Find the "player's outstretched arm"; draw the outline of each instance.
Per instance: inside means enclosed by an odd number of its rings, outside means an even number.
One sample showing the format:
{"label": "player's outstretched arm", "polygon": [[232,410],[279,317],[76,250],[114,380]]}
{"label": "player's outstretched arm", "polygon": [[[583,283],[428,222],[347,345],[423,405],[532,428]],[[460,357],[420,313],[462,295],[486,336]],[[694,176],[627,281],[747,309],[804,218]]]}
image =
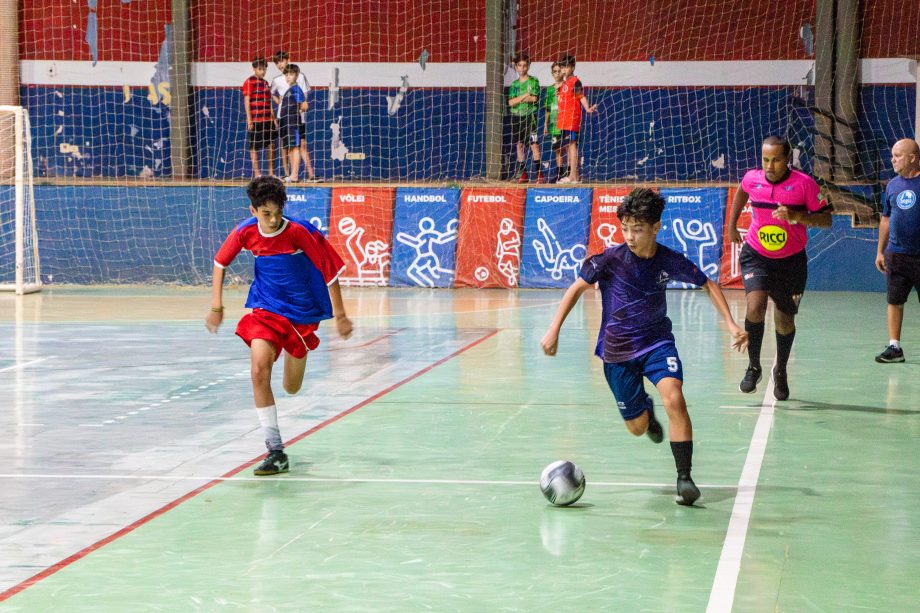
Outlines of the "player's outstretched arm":
{"label": "player's outstretched arm", "polygon": [[336,327],[339,334],[343,339],[347,339],[351,336],[353,329],[353,325],[351,321],[347,316],[345,309],[338,278],[329,285],[329,293],[332,304]]}
{"label": "player's outstretched arm", "polygon": [[541,346],[545,354],[549,356],[554,356],[557,350],[558,338],[562,325],[570,312],[585,291],[593,287],[580,277],[569,287],[562,299],[550,326],[541,341]]}
{"label": "player's outstretched arm", "polygon": [[213,269],[212,278],[212,302],[211,307],[206,317],[205,321],[207,329],[212,333],[216,333],[223,320],[224,312],[224,308],[222,304],[222,294],[224,275],[224,269],[215,265]]}
{"label": "player's outstretched arm", "polygon": [[732,344],[732,348],[740,352],[746,349],[748,341],[748,334],[738,326],[731,313],[723,293],[717,283],[708,279],[703,288],[708,294],[711,301],[724,320],[733,338]]}

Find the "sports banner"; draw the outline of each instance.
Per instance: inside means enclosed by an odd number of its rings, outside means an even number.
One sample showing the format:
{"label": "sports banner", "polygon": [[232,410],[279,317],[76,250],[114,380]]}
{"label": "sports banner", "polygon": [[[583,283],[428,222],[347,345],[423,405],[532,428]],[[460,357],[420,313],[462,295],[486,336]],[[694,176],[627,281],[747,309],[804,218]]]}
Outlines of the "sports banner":
{"label": "sports banner", "polygon": [[452,287],[455,271],[460,195],[459,189],[410,188],[400,188],[396,190],[393,226],[393,243],[390,278],[390,286],[435,287]]}
{"label": "sports banner", "polygon": [[350,188],[332,188],[328,239],[346,264],[346,270],[339,279],[342,284],[364,286],[387,285],[389,281],[394,198],[395,190],[391,188],[354,187]]}
{"label": "sports banner", "polygon": [[[733,187],[728,190],[724,220],[723,237],[723,249],[721,263],[720,286],[734,288],[743,288],[740,269],[739,258],[742,245],[731,243],[728,230],[728,223],[731,212],[732,202],[737,188]],[[737,224],[738,231],[743,240],[751,224],[751,206],[748,199],[743,208]]]}
{"label": "sports banner", "polygon": [[287,199],[284,210],[285,215],[312,223],[324,234],[328,234],[331,188],[319,187],[302,188],[290,186],[286,188]]}
{"label": "sports banner", "polygon": [[[661,229],[658,235],[658,242],[686,255],[693,262],[713,281],[718,281],[721,263],[723,218],[726,194],[727,190],[723,188],[680,189],[667,188],[660,191],[666,200]],[[675,283],[671,287],[687,287],[682,283]]]}
{"label": "sports banner", "polygon": [[603,252],[606,248],[625,243],[622,233],[621,223],[617,214],[618,207],[632,188],[623,187],[615,188],[594,188],[593,194],[591,222],[588,249],[589,256]]}
{"label": "sports banner", "polygon": [[520,267],[524,217],[525,190],[520,188],[471,188],[460,191],[460,224],[457,248],[456,287],[498,288],[513,288],[518,286]]}
{"label": "sports banner", "polygon": [[524,237],[521,267],[521,287],[534,288],[565,288],[574,282],[588,253],[587,246],[591,212],[591,189],[585,188],[568,189],[548,188],[528,189],[525,210]]}

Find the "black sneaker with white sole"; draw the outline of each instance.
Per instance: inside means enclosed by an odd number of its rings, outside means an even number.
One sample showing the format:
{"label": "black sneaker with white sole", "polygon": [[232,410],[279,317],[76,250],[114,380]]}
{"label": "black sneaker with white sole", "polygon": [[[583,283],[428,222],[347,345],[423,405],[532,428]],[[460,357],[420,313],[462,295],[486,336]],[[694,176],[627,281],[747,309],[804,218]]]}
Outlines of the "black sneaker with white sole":
{"label": "black sneaker with white sole", "polygon": [[273,475],[289,471],[289,460],[287,455],[281,450],[275,450],[269,452],[265,459],[253,471],[256,476],[264,476]]}
{"label": "black sneaker with white sole", "polygon": [[752,393],[756,391],[757,384],[762,380],[762,369],[749,366],[747,369],[743,378],[739,385],[739,390],[744,393]]}
{"label": "black sneaker with white sole", "polygon": [[879,363],[901,363],[905,361],[903,350],[899,347],[895,347],[894,345],[889,345],[883,352],[875,357],[875,361]]}
{"label": "black sneaker with white sole", "polygon": [[677,494],[676,503],[685,506],[692,506],[695,501],[699,499],[701,495],[700,491],[693,481],[689,473],[678,473],[677,484]]}

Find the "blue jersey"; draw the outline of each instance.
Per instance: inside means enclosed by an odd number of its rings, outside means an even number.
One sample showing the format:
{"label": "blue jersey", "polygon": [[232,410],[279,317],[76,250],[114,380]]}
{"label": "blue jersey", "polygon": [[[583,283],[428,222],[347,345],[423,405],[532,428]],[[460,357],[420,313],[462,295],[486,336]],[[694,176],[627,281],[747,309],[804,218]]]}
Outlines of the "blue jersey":
{"label": "blue jersey", "polygon": [[306,101],[304,92],[298,84],[293,84],[285,93],[282,99],[280,108],[279,117],[281,126],[298,126],[301,121],[300,104]]}
{"label": "blue jersey", "polygon": [[910,179],[897,176],[889,182],[882,208],[881,215],[890,218],[889,227],[890,232],[887,250],[896,253],[916,256],[920,255],[920,206],[917,201],[920,197],[920,175]]}
{"label": "blue jersey", "polygon": [[599,283],[602,299],[602,320],[595,353],[607,363],[625,362],[674,340],[671,321],[667,316],[666,289],[669,282],[673,281],[702,286],[707,282],[707,277],[697,266],[683,255],[658,243],[655,255],[647,260],[632,253],[626,244],[609,248],[585,261],[580,274],[581,278],[589,284]]}
{"label": "blue jersey", "polygon": [[344,263],[319,230],[308,222],[285,217],[280,229],[269,235],[262,233],[256,218],[252,217],[235,228],[224,242],[215,257],[214,264],[225,269],[243,249],[251,251],[255,257],[255,273],[245,307],[258,308],[286,317],[289,321],[300,324],[315,323],[332,317],[333,311],[327,288],[345,268]]}

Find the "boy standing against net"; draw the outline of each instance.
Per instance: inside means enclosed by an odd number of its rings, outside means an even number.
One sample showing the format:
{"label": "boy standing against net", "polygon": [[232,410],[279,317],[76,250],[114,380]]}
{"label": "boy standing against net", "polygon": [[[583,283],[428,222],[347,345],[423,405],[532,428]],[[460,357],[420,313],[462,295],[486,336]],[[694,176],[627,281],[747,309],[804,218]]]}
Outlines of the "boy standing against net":
{"label": "boy standing against net", "polygon": [[289,64],[284,68],[283,75],[288,85],[288,88],[281,100],[281,104],[279,109],[281,146],[287,153],[290,173],[284,178],[285,182],[297,182],[299,177],[300,157],[300,150],[303,139],[303,114],[307,109],[307,104],[304,92],[297,83],[297,79],[300,73],[297,64]]}
{"label": "boy standing against net", "polygon": [[544,183],[541,167],[541,155],[537,130],[536,115],[540,92],[539,81],[534,77],[529,75],[530,61],[527,53],[519,52],[512,57],[512,63],[519,77],[509,86],[508,103],[510,109],[512,138],[516,148],[518,166],[514,177],[521,183],[529,183],[529,176],[526,168],[527,150],[528,144],[533,156],[533,164],[536,168],[536,183]]}
{"label": "boy standing against net", "polygon": [[568,162],[568,175],[557,182],[562,183],[580,183],[578,145],[582,119],[582,108],[588,114],[596,112],[597,105],[591,105],[584,94],[581,81],[574,74],[576,61],[573,55],[565,55],[559,62],[561,68],[563,83],[558,89],[559,111],[557,122],[557,126],[561,132],[563,144],[566,150]]}
{"label": "boy standing against net", "polygon": [[254,177],[261,177],[260,151],[268,149],[268,175],[273,177],[274,153],[277,124],[272,112],[271,101],[268,84],[264,78],[267,68],[267,61],[263,58],[257,58],[252,63],[254,74],[245,81],[242,88],[244,99],[244,107],[246,116],[247,138],[247,143],[250,155]]}
{"label": "boy standing against net", "polygon": [[276,177],[263,177],[252,180],[247,188],[252,217],[241,223],[232,231],[215,256],[213,272],[212,306],[205,320],[209,332],[216,333],[223,320],[222,290],[225,271],[242,249],[250,250],[255,257],[254,277],[245,306],[254,310],[239,321],[235,332],[250,346],[253,393],[257,415],[264,434],[268,455],[253,473],[259,477],[289,471],[289,463],[279,431],[275,401],[271,386],[272,367],[283,351],[285,355],[283,387],[290,394],[298,393],[302,385],[308,352],[317,348],[319,341],[315,333],[321,321],[334,317],[339,336],[347,339],[352,333],[352,324],[345,312],[338,277],[345,267],[341,259],[322,234],[311,224],[282,216],[286,196],[284,184]]}
{"label": "boy standing against net", "polygon": [[550,71],[555,82],[546,88],[545,101],[545,110],[544,135],[549,135],[551,139],[551,149],[555,157],[556,165],[556,181],[566,176],[568,172],[563,160],[563,151],[562,134],[557,125],[559,108],[558,99],[558,90],[563,83],[561,66],[558,62],[554,62]]}
{"label": "boy standing against net", "polygon": [[690,260],[656,241],[665,202],[661,195],[649,189],[637,188],[628,195],[618,210],[626,243],[609,248],[585,261],[578,279],[567,290],[548,330],[541,341],[543,352],[551,357],[556,354],[559,334],[564,321],[583,293],[599,282],[602,299],[602,320],[595,352],[604,362],[604,374],[629,432],[637,437],[646,434],[655,444],[663,441],[663,429],[655,417],[652,398],[645,391],[643,377],[647,377],[658,390],[668,416],[670,445],[677,469],[677,504],[692,505],[701,495],[691,476],[693,441],[692,426],[682,391],[683,372],[667,312],[666,289],[670,281],[684,282],[703,287],[733,336],[732,347],[741,352],[746,344],[747,336],[734,321],[720,287],[710,279]]}
{"label": "boy standing against net", "polygon": [[[281,119],[281,102],[289,87],[284,71],[289,63],[289,54],[284,51],[277,51],[273,57],[274,64],[281,73],[272,80],[271,91],[273,99],[278,108],[278,118]],[[300,120],[300,153],[307,175],[307,180],[312,182],[316,180],[311,158],[306,145],[306,113],[302,112]],[[296,82],[305,96],[312,90],[303,73],[298,72]],[[293,174],[287,152],[284,148],[281,148],[281,157],[284,170],[284,176],[289,176]],[[310,103],[306,103],[308,109]]]}

